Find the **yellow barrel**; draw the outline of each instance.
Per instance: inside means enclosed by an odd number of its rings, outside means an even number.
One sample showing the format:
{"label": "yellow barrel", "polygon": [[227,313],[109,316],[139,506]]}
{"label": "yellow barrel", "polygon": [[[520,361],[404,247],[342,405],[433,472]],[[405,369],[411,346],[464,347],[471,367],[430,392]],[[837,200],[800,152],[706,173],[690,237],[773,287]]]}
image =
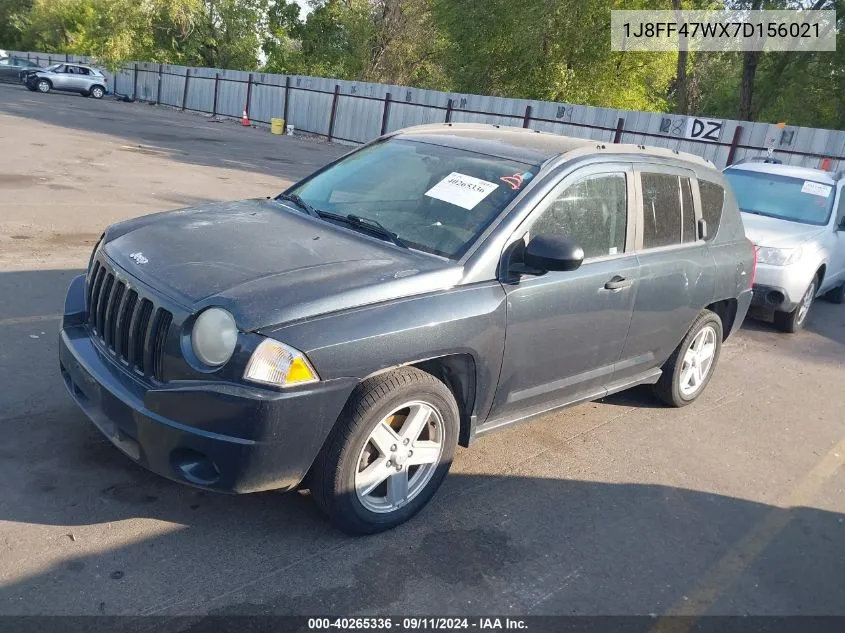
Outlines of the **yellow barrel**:
{"label": "yellow barrel", "polygon": [[285,120],[282,118],[271,118],[271,133],[277,135],[281,135],[284,133],[285,125]]}

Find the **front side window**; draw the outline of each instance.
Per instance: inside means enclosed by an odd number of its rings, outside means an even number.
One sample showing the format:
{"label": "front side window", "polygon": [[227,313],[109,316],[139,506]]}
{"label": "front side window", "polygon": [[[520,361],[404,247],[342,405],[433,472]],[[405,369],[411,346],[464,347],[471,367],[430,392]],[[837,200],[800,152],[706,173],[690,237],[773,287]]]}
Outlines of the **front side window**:
{"label": "front side window", "polygon": [[350,215],[376,221],[412,248],[455,259],[460,258],[493,221],[539,171],[539,166],[467,150],[420,141],[391,139],[362,149],[287,192],[299,196],[329,221],[334,221],[327,214],[346,219]]}
{"label": "front side window", "polygon": [[814,225],[825,225],[829,221],[835,194],[835,187],[829,184],[776,174],[735,169],[728,169],[724,173],[732,188],[741,211],[747,213]]}
{"label": "front side window", "polygon": [[643,248],[654,248],[678,244],[681,242],[682,224],[680,178],[676,175],[656,173],[642,173],[641,178],[643,202]]}
{"label": "front side window", "polygon": [[624,253],[627,227],[627,194],[626,177],[623,172],[590,176],[569,186],[555,198],[536,220],[531,229],[531,235],[555,235],[568,237],[582,247],[586,259]]}

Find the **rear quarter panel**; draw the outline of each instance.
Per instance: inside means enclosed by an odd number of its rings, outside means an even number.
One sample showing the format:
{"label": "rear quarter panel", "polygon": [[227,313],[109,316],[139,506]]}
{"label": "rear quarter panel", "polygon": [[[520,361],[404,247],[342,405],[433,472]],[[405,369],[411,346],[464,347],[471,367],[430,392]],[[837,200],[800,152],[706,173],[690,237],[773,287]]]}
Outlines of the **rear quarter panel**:
{"label": "rear quarter panel", "polygon": [[736,299],[738,303],[736,317],[730,332],[725,332],[726,337],[740,328],[751,300],[752,273],[754,265],[754,248],[746,237],[738,206],[729,185],[723,178],[706,178],[724,187],[725,195],[721,220],[717,233],[709,243],[709,248],[715,267],[714,302],[727,299]]}

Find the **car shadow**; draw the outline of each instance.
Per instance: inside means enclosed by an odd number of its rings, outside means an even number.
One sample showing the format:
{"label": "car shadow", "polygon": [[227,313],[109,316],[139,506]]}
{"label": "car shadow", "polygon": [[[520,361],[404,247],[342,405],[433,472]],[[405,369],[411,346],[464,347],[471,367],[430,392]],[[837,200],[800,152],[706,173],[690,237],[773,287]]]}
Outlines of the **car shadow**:
{"label": "car shadow", "polygon": [[148,151],[158,156],[190,164],[262,173],[293,181],[297,181],[349,151],[350,147],[325,142],[312,137],[271,135],[266,127],[256,128],[235,125],[230,120],[212,119],[206,115],[179,111],[175,108],[139,103],[122,103],[108,96],[100,100],[81,98],[77,94],[54,91],[47,94],[34,93],[19,85],[0,84],[0,113],[37,121],[44,124],[115,137],[141,151]]}
{"label": "car shadow", "polygon": [[[66,285],[79,270],[41,270],[0,274],[0,296],[14,298],[0,306],[0,419],[0,555],[2,562],[0,614],[189,614],[207,616],[310,614],[661,614],[695,596],[712,596],[711,614],[845,614],[843,514],[811,507],[787,507],[652,482],[619,482],[521,474],[493,461],[483,465],[491,474],[479,473],[470,451],[460,450],[454,470],[428,508],[412,521],[388,533],[367,537],[349,537],[332,526],[305,493],[224,496],[179,485],[142,469],[114,448],[70,401],[57,372],[56,321],[32,321],[33,317],[59,314]],[[606,400],[621,406],[660,406],[645,387]],[[216,620],[198,621],[196,627],[214,628]]]}

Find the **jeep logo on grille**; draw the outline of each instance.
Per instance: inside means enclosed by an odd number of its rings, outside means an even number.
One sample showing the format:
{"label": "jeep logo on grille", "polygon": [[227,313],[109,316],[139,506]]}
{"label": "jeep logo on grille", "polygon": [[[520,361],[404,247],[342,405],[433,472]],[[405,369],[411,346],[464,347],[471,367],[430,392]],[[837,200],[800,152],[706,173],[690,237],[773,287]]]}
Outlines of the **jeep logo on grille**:
{"label": "jeep logo on grille", "polygon": [[138,252],[132,253],[128,256],[132,259],[138,264],[141,265],[148,263],[149,259],[144,256],[142,252]]}

